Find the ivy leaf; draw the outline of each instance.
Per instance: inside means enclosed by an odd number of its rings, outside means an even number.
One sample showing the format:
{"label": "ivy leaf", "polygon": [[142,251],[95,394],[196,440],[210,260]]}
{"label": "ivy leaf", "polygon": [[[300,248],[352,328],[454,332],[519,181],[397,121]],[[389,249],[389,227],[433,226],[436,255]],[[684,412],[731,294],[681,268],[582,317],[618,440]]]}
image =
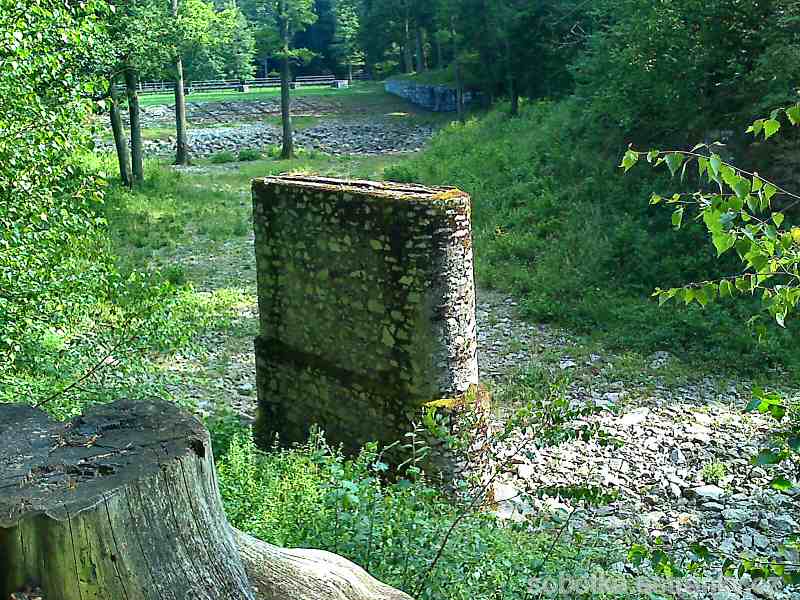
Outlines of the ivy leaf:
{"label": "ivy leaf", "polygon": [[779,228],[783,222],[785,218],[785,217],[782,213],[778,212],[773,214],[772,217],[773,223],[774,221],[775,226]]}

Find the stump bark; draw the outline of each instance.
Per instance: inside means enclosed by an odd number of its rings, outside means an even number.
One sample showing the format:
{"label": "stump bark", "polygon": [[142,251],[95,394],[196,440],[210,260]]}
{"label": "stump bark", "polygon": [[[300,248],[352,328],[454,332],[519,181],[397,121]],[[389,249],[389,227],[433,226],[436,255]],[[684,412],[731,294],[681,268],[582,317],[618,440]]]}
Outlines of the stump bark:
{"label": "stump bark", "polygon": [[[97,407],[67,423],[55,422],[40,410],[28,406],[0,404],[0,600],[26,587],[40,587],[46,600],[270,600],[274,598],[364,600],[409,598],[379,583],[349,562],[302,561],[296,551],[275,548],[235,531],[226,521],[218,489],[208,433],[199,421],[168,402],[121,402]],[[327,587],[337,593],[316,593],[316,587],[324,588],[326,580],[352,579],[352,585]],[[287,595],[266,595],[268,590],[291,590]],[[285,574],[291,574],[295,582],[285,582]],[[296,583],[306,582],[306,593]]]}

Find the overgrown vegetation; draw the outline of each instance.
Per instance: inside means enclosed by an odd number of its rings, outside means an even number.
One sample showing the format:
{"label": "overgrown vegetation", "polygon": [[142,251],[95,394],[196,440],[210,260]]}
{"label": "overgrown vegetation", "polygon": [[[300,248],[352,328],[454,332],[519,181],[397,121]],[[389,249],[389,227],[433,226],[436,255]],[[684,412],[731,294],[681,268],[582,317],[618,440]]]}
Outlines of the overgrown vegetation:
{"label": "overgrown vegetation", "polygon": [[514,293],[531,319],[554,322],[579,330],[615,349],[649,354],[659,349],[693,354],[691,359],[720,367],[755,372],[770,364],[796,365],[797,356],[792,339],[794,327],[759,341],[755,331],[742,326],[754,309],[747,301],[729,302],[703,310],[696,306],[664,311],[649,297],[656,287],[706,279],[732,265],[718,262],[713,248],[704,245],[704,226],[689,222],[684,230],[674,231],[670,215],[647,205],[652,190],[665,182],[662,175],[650,174],[624,178],[618,176],[619,149],[581,115],[580,105],[573,100],[554,104],[545,102],[525,106],[519,118],[509,119],[502,106],[483,119],[452,125],[436,137],[426,152],[386,172],[387,178],[458,185],[473,195],[477,276],[484,284]]}

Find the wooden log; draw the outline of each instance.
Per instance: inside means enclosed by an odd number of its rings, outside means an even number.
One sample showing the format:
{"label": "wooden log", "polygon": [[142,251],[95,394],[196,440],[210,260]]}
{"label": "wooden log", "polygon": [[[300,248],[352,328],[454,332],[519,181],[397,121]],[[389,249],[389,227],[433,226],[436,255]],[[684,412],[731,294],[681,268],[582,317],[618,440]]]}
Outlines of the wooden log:
{"label": "wooden log", "polygon": [[271,600],[281,598],[296,600],[405,600],[409,597],[370,578],[363,570],[339,557],[317,551],[292,551],[273,547],[232,529],[226,520],[218,490],[208,433],[198,420],[168,402],[121,402],[92,408],[84,415],[66,423],[55,422],[40,410],[28,406],[0,404],[0,600],[24,589],[41,589],[44,600]]}

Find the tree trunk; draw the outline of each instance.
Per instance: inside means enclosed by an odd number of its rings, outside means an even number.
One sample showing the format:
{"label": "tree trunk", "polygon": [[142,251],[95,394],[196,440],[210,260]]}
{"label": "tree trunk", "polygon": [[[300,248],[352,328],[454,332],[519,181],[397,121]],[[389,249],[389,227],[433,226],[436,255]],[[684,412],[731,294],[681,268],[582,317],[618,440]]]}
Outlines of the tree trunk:
{"label": "tree trunk", "polygon": [[463,94],[464,96],[463,85],[459,53],[459,47],[457,35],[454,27],[452,30],[453,45],[454,61],[454,72],[456,83],[456,107],[458,119],[461,123],[465,123]]}
{"label": "tree trunk", "polygon": [[138,84],[138,74],[134,68],[127,66],[125,69],[125,79],[128,102],[130,127],[131,143],[132,183],[135,185],[142,183],[144,179],[143,154],[143,148],[141,130],[139,101],[137,88]]}
{"label": "tree trunk", "polygon": [[224,515],[216,479],[208,431],[196,419],[169,402],[123,402],[93,407],[68,423],[56,422],[40,410],[26,405],[0,404],[0,541],[0,599],[27,588],[40,588],[45,600],[411,600],[408,596],[376,581],[352,563],[329,553],[310,550],[286,550],[265,544],[231,528]]}
{"label": "tree trunk", "polygon": [[441,41],[440,36],[437,35],[435,40],[436,48],[436,65],[438,69],[444,68],[443,50]]}
{"label": "tree trunk", "polygon": [[281,77],[281,108],[283,136],[281,158],[284,159],[291,159],[294,155],[293,132],[291,117],[290,75],[290,64],[288,54],[288,48],[286,48],[284,56],[282,60]]}
{"label": "tree trunk", "polygon": [[405,73],[410,73],[414,70],[411,47],[410,26],[410,20],[407,16],[403,21],[404,27],[403,48],[404,66]]}
{"label": "tree trunk", "polygon": [[416,32],[416,45],[417,67],[417,72],[422,73],[426,71],[426,58],[424,50],[424,43],[423,30],[421,27],[417,27]]}
{"label": "tree trunk", "polygon": [[[189,155],[186,112],[186,106],[184,88],[184,77],[181,54],[177,52],[174,63],[175,71],[174,92],[175,102],[176,136],[176,153],[175,164],[180,165],[189,165]],[[171,0],[171,7],[173,19],[177,22],[178,16],[178,0]]]}
{"label": "tree trunk", "polygon": [[132,182],[131,173],[130,157],[128,143],[123,124],[119,104],[119,96],[116,86],[115,78],[111,78],[109,85],[110,107],[110,116],[111,124],[119,167],[120,179],[123,185],[130,187]]}
{"label": "tree trunk", "polygon": [[253,594],[217,490],[209,436],[200,422],[168,402],[124,402],[94,407],[69,423],[54,422],[43,411],[22,405],[0,405],[0,477],[5,484],[0,490],[0,598],[8,598],[11,593],[31,583],[41,587],[47,600],[160,600],[165,598],[215,600],[253,600]]}
{"label": "tree trunk", "polygon": [[506,37],[505,43],[506,78],[510,103],[510,113],[512,117],[518,116],[519,112],[519,96],[518,89],[512,67],[512,58],[510,42]]}
{"label": "tree trunk", "polygon": [[353,81],[353,70],[352,59],[348,57],[348,64],[347,62],[348,70],[348,85],[352,85]]}

